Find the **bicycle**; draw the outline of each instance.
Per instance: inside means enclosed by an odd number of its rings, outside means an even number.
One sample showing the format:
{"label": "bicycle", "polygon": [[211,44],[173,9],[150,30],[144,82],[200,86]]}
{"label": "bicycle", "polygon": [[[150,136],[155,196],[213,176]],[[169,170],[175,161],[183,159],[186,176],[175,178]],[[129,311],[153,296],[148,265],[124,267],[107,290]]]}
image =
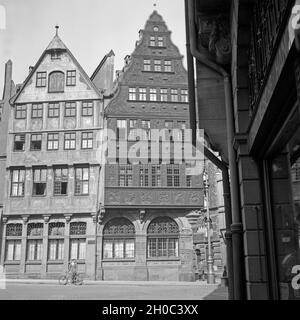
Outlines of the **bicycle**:
{"label": "bicycle", "polygon": [[65,274],[59,277],[59,284],[62,285],[72,284],[77,285],[81,285],[83,284],[83,280],[81,279],[80,278],[78,273],[72,274],[71,273],[67,271]]}

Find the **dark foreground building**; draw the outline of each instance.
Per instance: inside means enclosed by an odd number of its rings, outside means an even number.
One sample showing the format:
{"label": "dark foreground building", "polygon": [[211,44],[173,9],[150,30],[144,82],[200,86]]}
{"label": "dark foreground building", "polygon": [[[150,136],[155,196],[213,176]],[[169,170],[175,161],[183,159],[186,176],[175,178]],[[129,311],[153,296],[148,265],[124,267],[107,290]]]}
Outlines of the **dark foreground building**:
{"label": "dark foreground building", "polygon": [[[300,1],[278,0],[255,1],[205,0],[186,0],[189,52],[196,59],[197,88],[195,93],[198,101],[198,119],[201,127],[206,130],[207,138],[213,148],[222,154],[222,160],[228,165],[231,175],[231,201],[232,215],[226,218],[231,226],[226,235],[228,245],[232,246],[232,252],[228,261],[230,279],[231,299],[300,299],[300,293],[296,275],[300,264],[300,219],[299,200],[300,196],[299,181],[300,136],[299,89],[300,74],[299,55],[296,45],[294,28],[299,17],[291,10]],[[193,77],[193,68],[189,67],[190,76]],[[191,96],[194,86],[190,85]]]}

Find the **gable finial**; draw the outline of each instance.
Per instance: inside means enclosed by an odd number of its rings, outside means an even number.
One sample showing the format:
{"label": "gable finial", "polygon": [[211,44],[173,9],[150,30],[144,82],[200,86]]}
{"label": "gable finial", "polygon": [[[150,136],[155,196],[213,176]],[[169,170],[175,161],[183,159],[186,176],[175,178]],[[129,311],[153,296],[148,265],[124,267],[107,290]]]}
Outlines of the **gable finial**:
{"label": "gable finial", "polygon": [[58,32],[59,26],[57,25],[55,26],[56,32],[56,36],[58,36]]}

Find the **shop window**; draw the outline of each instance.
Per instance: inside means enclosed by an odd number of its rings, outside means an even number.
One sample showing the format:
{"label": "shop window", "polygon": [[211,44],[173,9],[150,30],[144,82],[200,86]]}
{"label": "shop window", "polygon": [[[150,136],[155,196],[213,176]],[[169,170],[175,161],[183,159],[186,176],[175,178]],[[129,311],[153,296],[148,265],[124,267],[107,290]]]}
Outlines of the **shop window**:
{"label": "shop window", "polygon": [[63,195],[67,195],[68,187],[68,168],[55,168],[54,171],[54,195],[57,196]]}
{"label": "shop window", "polygon": [[14,136],[14,149],[12,150],[17,151],[25,151],[25,134],[18,134]]}
{"label": "shop window", "polygon": [[166,217],[161,217],[153,220],[150,224],[147,231],[147,244],[148,258],[178,258],[179,254],[179,229],[177,223],[173,219]]}
{"label": "shop window", "polygon": [[70,234],[71,238],[70,243],[70,258],[72,259],[81,260],[85,260],[86,254],[86,223],[84,222],[74,222],[70,224]]}
{"label": "shop window", "polygon": [[30,261],[41,261],[42,259],[42,249],[43,239],[42,241],[43,233],[43,223],[29,223],[27,229],[27,238],[28,236],[27,243],[27,260]]}
{"label": "shop window", "polygon": [[49,82],[48,89],[49,93],[57,93],[64,92],[65,77],[64,73],[59,71],[56,71],[49,74]]}
{"label": "shop window", "polygon": [[64,259],[64,242],[65,228],[65,224],[60,222],[52,222],[54,223],[49,223],[49,230],[48,251],[48,260],[54,261],[59,260],[61,260],[60,261]]}
{"label": "shop window", "polygon": [[7,224],[6,227],[6,241],[5,260],[8,261],[20,261],[21,259],[21,246],[22,228],[22,224]]}
{"label": "shop window", "polygon": [[128,219],[122,218],[116,218],[111,220],[105,225],[103,233],[103,259],[134,259],[135,255],[135,230],[134,226]]}

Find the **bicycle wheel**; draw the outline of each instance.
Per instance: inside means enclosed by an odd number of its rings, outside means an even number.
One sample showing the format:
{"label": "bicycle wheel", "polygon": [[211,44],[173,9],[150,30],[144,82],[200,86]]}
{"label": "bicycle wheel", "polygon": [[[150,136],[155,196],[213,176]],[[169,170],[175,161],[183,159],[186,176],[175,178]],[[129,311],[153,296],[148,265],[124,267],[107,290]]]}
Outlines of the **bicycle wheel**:
{"label": "bicycle wheel", "polygon": [[66,285],[68,281],[68,279],[66,275],[63,275],[59,277],[59,284],[62,285]]}
{"label": "bicycle wheel", "polygon": [[77,285],[82,285],[83,284],[83,280],[81,279],[80,278],[77,274],[74,280],[74,284]]}

